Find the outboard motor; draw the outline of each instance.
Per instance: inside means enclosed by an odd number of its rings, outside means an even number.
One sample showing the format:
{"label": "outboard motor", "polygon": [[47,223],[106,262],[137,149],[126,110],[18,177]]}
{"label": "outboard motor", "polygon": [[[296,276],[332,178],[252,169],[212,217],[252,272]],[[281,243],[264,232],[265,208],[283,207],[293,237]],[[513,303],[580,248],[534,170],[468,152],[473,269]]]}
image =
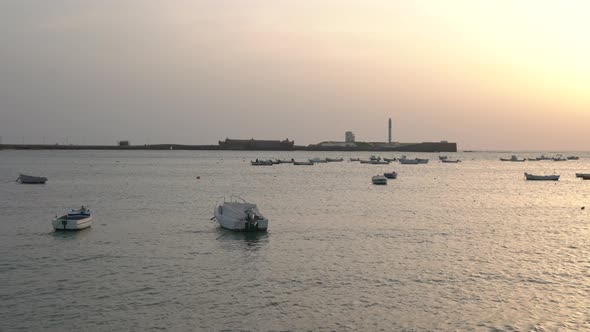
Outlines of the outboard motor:
{"label": "outboard motor", "polygon": [[258,228],[258,222],[261,218],[261,217],[251,210],[247,210],[246,213],[246,220],[245,229],[246,231],[251,230],[257,230]]}

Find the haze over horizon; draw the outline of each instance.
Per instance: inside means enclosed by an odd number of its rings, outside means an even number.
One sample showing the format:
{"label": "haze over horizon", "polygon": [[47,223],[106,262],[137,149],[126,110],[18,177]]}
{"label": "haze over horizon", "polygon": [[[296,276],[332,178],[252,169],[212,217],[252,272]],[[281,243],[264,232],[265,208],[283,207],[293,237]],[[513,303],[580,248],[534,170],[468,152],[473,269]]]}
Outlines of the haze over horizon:
{"label": "haze over horizon", "polygon": [[8,0],[0,3],[0,134],[3,143],[43,143],[109,144],[128,139],[134,144],[156,143],[213,144],[226,138],[294,139],[297,145],[344,139],[344,131],[353,131],[359,141],[387,141],[387,118],[392,117],[394,142],[457,141],[459,149],[506,150],[587,150],[590,133],[584,125],[590,122],[590,48],[586,35],[590,28],[590,3],[583,1],[389,1],[385,0],[253,1],[70,0]]}

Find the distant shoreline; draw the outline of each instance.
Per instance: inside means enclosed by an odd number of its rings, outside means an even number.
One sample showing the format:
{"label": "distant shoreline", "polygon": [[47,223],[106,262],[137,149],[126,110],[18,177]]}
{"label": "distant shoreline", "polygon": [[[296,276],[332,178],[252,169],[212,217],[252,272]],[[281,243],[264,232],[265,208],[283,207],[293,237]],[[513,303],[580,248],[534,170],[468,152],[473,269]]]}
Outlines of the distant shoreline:
{"label": "distant shoreline", "polygon": [[276,149],[244,148],[236,149],[222,148],[218,145],[195,145],[173,144],[157,144],[135,145],[124,146],[114,145],[87,145],[35,144],[0,144],[0,149],[13,150],[208,150],[231,151],[389,151],[412,152],[457,152],[457,143],[427,142],[421,143],[405,143],[401,145],[392,146],[354,147],[335,147],[313,145],[305,146],[294,146],[289,149]]}

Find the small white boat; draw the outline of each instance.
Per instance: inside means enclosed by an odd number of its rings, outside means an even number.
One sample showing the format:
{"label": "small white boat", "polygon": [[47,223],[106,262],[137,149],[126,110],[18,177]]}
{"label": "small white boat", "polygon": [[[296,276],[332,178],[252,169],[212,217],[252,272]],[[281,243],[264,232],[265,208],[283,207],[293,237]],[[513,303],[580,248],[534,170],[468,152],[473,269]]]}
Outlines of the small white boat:
{"label": "small white boat", "polygon": [[441,162],[444,163],[459,163],[462,161],[458,159],[456,160],[446,159],[442,159]]}
{"label": "small white boat", "polygon": [[225,201],[215,207],[214,214],[214,219],[216,219],[220,226],[227,229],[239,231],[266,231],[268,227],[268,219],[263,216],[258,209],[256,204],[250,203],[239,197],[235,196],[231,196],[230,201]]}
{"label": "small white boat", "polygon": [[386,185],[387,183],[387,179],[385,176],[381,175],[376,175],[371,178],[373,185]]}
{"label": "small white boat", "polygon": [[416,159],[398,159],[400,163],[401,164],[405,164],[414,165],[419,164],[419,161]]}
{"label": "small white boat", "polygon": [[326,161],[329,162],[341,162],[345,159],[341,158],[326,158]]}
{"label": "small white boat", "polygon": [[527,159],[522,158],[524,159],[517,159],[519,158],[515,155],[512,155],[511,158],[500,158],[501,161],[519,162],[523,162]]}
{"label": "small white boat", "polygon": [[294,160],[293,165],[305,165],[309,166],[314,165],[314,162],[309,161],[305,161],[299,162],[295,161]]}
{"label": "small white boat", "polygon": [[396,179],[397,177],[397,173],[394,171],[390,172],[387,172],[383,174],[386,178],[391,179]]}
{"label": "small white boat", "polygon": [[93,221],[93,217],[90,211],[85,207],[83,206],[79,209],[73,209],[66,214],[55,218],[52,222],[53,228],[58,231],[72,231],[81,230],[90,227]]}
{"label": "small white boat", "polygon": [[16,181],[25,184],[44,184],[48,179],[45,177],[32,176],[23,174],[20,174]]}
{"label": "small white boat", "polygon": [[524,173],[526,180],[549,181],[555,181],[559,180],[560,176],[561,175],[534,175],[526,173]]}

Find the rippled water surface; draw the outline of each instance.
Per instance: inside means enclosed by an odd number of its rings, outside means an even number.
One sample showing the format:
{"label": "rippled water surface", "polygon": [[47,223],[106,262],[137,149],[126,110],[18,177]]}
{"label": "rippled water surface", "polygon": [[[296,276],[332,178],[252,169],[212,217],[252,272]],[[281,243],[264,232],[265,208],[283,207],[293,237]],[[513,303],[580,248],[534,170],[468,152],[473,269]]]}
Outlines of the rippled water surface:
{"label": "rippled water surface", "polygon": [[[447,154],[465,160],[459,164],[441,164],[435,154],[407,154],[432,159],[428,165],[370,165],[348,162],[301,166],[284,164],[267,167],[250,167],[249,161],[256,158],[369,157],[364,153],[165,151],[0,151],[0,330],[185,330],[316,331],[373,330],[436,331],[445,330],[518,331],[590,330],[590,181],[575,179],[574,172],[590,172],[590,154],[582,153],[579,161],[510,163],[497,160],[512,154],[480,153]],[[216,202],[233,193],[255,202],[270,221],[267,234],[241,234],[222,230],[210,220]],[[92,228],[76,233],[53,233],[50,222],[55,215],[82,204],[88,205],[96,216]],[[46,185],[23,185],[13,182],[20,172],[49,177]],[[370,176],[395,169],[400,175],[386,186],[372,186]],[[545,174],[556,173],[562,176],[559,182],[526,182],[522,172]],[[385,157],[401,155],[389,152]]]}

